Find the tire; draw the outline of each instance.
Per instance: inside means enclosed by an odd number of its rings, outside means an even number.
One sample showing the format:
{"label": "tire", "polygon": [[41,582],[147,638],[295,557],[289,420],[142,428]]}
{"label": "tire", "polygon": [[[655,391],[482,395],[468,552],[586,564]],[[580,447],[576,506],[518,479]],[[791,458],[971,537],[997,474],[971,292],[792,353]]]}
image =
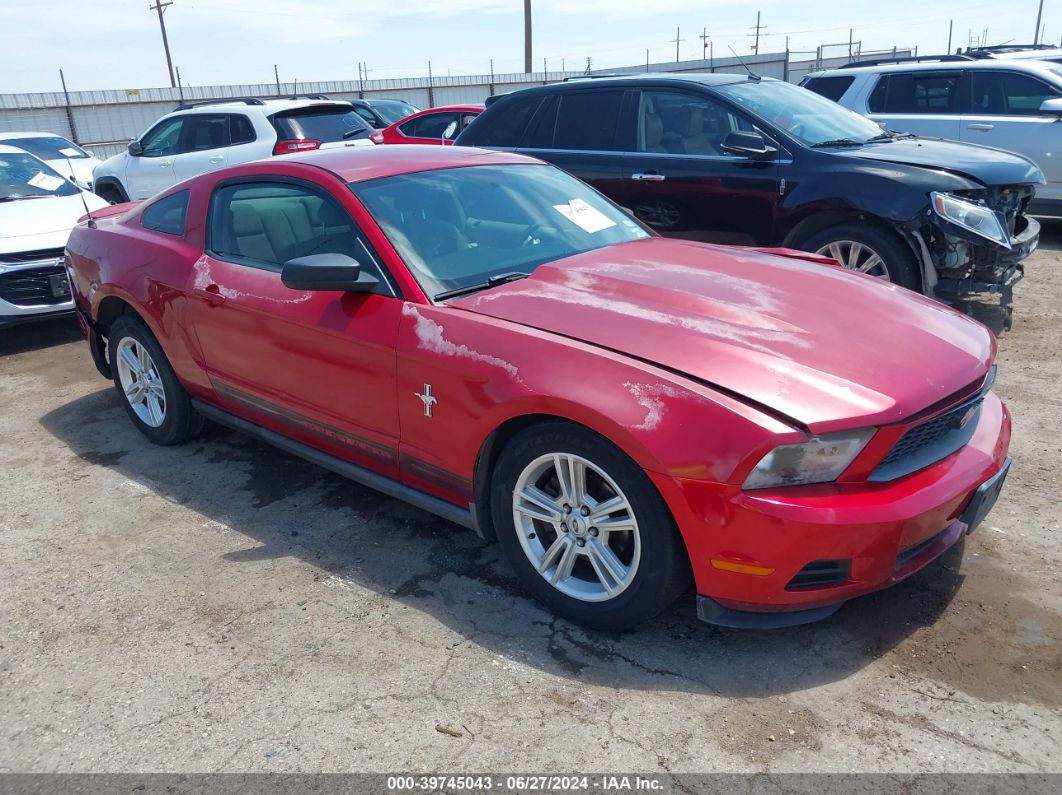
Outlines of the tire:
{"label": "tire", "polygon": [[669,201],[658,199],[651,199],[639,203],[633,208],[634,216],[654,229],[662,231],[676,231],[681,229],[685,226],[687,219],[685,211],[679,206]]}
{"label": "tire", "polygon": [[[501,452],[492,476],[491,510],[500,545],[523,585],[536,598],[562,617],[590,628],[611,631],[629,629],[657,615],[688,587],[690,574],[687,551],[664,502],[642,469],[618,448],[581,426],[559,421],[539,424],[518,433]],[[562,495],[553,456],[559,456],[566,473],[572,461],[585,472],[585,498]],[[597,523],[592,508],[608,501],[622,501],[624,506],[599,515]],[[617,527],[605,533],[597,525],[609,522]],[[518,490],[523,494],[533,494],[535,501],[515,497]]]}
{"label": "tire", "polygon": [[118,204],[124,202],[125,200],[120,189],[111,184],[105,184],[98,187],[95,191],[98,196],[111,204]]}
{"label": "tire", "polygon": [[179,382],[160,345],[147,327],[140,319],[130,315],[121,315],[110,327],[108,338],[112,376],[121,400],[135,426],[153,443],[165,446],[179,444],[198,434],[203,429],[204,419],[192,406],[189,396]]}
{"label": "tire", "polygon": [[845,267],[874,275],[909,289],[919,291],[919,269],[914,256],[907,244],[894,233],[877,227],[869,223],[843,223],[820,231],[804,239],[799,247],[807,251],[833,257]]}

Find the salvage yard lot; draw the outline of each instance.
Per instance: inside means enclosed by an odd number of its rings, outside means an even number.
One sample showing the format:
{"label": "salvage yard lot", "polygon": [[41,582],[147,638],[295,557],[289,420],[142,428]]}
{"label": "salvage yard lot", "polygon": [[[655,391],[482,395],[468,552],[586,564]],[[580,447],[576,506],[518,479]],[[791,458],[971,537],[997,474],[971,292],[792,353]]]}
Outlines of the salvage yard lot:
{"label": "salvage yard lot", "polygon": [[481,544],[473,534],[220,427],[182,448],[154,448],[129,422],[112,387],[97,375],[72,320],[9,330],[0,335],[0,713],[0,770],[11,771],[641,771],[1062,771],[1057,749],[1062,745],[1062,597],[1059,593],[1062,395],[1062,225],[1049,225],[1016,293],[1015,329],[1001,338],[997,389],[1015,414],[1014,467],[1001,500],[985,524],[947,558],[895,589],[855,601],[820,624],[770,632],[728,631],[697,622],[692,598],[683,599],[656,621],[623,635],[588,632],[553,616],[521,592],[496,546]]}

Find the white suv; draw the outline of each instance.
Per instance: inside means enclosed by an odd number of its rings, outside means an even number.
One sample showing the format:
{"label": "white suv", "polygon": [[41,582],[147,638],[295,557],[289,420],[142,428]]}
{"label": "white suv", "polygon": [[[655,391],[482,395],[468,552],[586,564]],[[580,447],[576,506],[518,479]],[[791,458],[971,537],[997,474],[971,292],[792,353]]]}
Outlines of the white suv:
{"label": "white suv", "polygon": [[323,148],[375,145],[368,137],[373,129],[356,113],[350,102],[329,99],[320,94],[280,99],[239,98],[198,102],[181,105],[173,112],[163,117],[128,146],[128,151],[109,158],[93,171],[94,192],[112,203],[147,198],[183,180],[211,170],[268,157]]}
{"label": "white suv", "polygon": [[801,85],[883,124],[892,130],[979,144],[1015,152],[1033,160],[1043,171],[1048,184],[1038,187],[1030,212],[1037,215],[1062,216],[1062,129],[1062,64],[1038,60],[991,58],[972,60],[957,56],[945,56],[935,60],[877,62],[810,74],[801,81]]}

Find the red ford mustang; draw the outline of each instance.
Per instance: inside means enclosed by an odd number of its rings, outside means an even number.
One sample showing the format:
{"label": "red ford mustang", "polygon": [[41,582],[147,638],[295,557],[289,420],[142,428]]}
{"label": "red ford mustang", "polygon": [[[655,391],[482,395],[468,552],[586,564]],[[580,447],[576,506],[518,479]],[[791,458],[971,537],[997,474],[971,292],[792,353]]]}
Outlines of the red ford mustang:
{"label": "red ford mustang", "polygon": [[983,326],[931,300],[808,254],[722,247],[660,238],[584,184],[551,166],[519,155],[437,147],[381,147],[371,151],[314,153],[215,171],[179,184],[142,205],[109,207],[75,229],[68,244],[68,265],[77,307],[97,366],[115,385],[133,423],[154,443],[175,444],[194,436],[205,418],[229,425],[498,540],[527,590],[556,611],[589,627],[627,628],[658,613],[694,580],[701,618],[728,626],[785,626],[826,617],[846,599],[896,583],[933,560],[981,521],[999,494],[1009,461],[1010,417],[991,389],[995,341]]}
{"label": "red ford mustang", "polygon": [[484,110],[484,105],[467,105],[440,106],[412,114],[385,128],[372,133],[369,138],[377,144],[406,144],[451,145],[463,129]]}

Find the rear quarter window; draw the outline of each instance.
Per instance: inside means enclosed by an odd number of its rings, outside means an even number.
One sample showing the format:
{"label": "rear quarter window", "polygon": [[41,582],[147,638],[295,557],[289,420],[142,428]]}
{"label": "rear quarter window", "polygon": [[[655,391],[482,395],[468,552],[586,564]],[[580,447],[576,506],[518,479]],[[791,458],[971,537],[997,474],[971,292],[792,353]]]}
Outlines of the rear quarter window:
{"label": "rear quarter window", "polygon": [[141,223],[144,228],[163,233],[182,237],[185,231],[186,216],[189,197],[189,191],[185,190],[160,199],[144,209],[141,215]]}
{"label": "rear quarter window", "polygon": [[530,96],[501,99],[490,105],[487,110],[473,121],[460,136],[460,145],[492,147],[517,147],[529,121],[543,99],[542,94],[535,94]]}
{"label": "rear quarter window", "polygon": [[840,75],[836,76],[825,76],[809,78],[802,86],[834,102],[838,102],[854,81],[854,76],[848,75]]}

